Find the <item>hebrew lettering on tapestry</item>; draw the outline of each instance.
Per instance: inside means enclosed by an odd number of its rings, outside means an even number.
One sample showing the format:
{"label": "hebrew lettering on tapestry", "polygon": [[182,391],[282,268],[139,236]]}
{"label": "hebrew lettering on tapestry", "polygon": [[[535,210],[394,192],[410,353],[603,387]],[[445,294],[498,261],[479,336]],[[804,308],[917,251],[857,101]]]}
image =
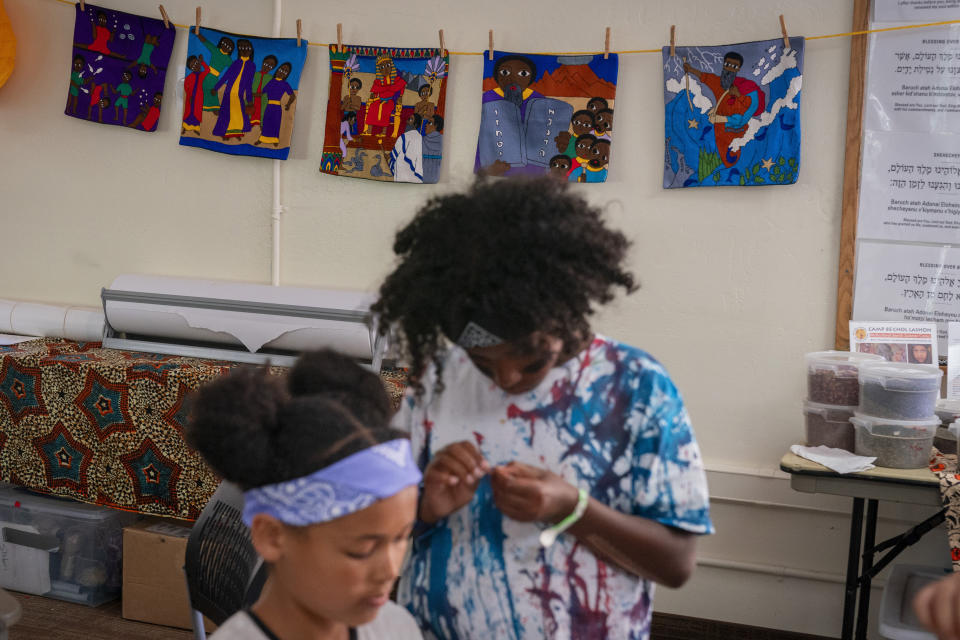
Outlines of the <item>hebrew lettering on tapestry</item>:
{"label": "hebrew lettering on tapestry", "polygon": [[331,71],[324,143],[320,171],[328,174],[385,181],[415,183],[437,183],[440,175],[443,136],[446,129],[445,112],[449,57],[438,49],[422,48],[400,48],[348,45],[339,48],[332,44],[330,50]]}
{"label": "hebrew lettering on tapestry", "polygon": [[663,48],[665,124],[664,188],[711,186],[750,186],[791,184],[796,182],[799,170],[801,137],[800,110],[804,38],[789,38],[790,47],[785,47],[782,39],[751,42],[732,45],[676,48],[672,57],[668,46]]}
{"label": "hebrew lettering on tapestry", "polygon": [[65,115],[104,124],[117,125],[150,132],[156,130],[163,98],[165,76],[175,37],[176,30],[172,25],[167,28],[162,20],[121,12],[86,3],[83,10],[77,3],[67,103]]}
{"label": "hebrew lettering on tapestry", "polygon": [[618,68],[618,55],[559,55],[518,54],[494,51],[492,61],[488,50],[484,55],[484,69],[481,120],[475,163],[475,173],[502,176],[548,174],[560,180],[579,182],[606,182],[614,132],[613,117]]}
{"label": "hebrew lettering on tapestry", "polygon": [[289,154],[300,78],[307,56],[308,43],[303,39],[298,47],[297,38],[267,38],[234,34],[201,27],[199,35],[191,27],[184,80],[184,103],[180,145],[198,147],[227,154],[262,157],[286,160]]}

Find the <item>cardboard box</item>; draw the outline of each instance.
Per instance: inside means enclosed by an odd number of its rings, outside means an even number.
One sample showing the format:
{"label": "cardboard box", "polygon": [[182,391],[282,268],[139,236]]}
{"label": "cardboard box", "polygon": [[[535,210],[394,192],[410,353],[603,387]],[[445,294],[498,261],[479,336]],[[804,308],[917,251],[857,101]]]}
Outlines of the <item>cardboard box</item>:
{"label": "cardboard box", "polygon": [[[187,540],[190,533],[189,526],[163,519],[147,519],[123,529],[123,561],[122,616],[127,619],[188,629],[192,629],[191,614],[187,592],[186,579],[183,569]],[[214,630],[217,626],[204,617],[206,631]]]}

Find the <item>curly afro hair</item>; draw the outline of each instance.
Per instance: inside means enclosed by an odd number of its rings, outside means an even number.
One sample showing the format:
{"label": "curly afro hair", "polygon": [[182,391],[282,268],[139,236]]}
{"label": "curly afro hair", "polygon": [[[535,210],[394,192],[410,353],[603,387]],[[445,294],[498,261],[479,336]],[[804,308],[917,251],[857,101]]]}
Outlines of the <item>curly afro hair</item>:
{"label": "curly afro hair", "polygon": [[285,378],[271,374],[264,367],[242,367],[200,388],[193,394],[186,432],[188,443],[199,451],[217,473],[245,490],[306,476],[354,453],[380,443],[408,436],[389,427],[392,412],[388,396],[379,377],[341,354],[327,350],[302,355]]}
{"label": "curly afro hair", "polygon": [[539,330],[561,338],[569,354],[590,334],[588,319],[596,305],[611,301],[616,285],[631,293],[636,287],[633,276],[623,267],[630,243],[623,234],[606,227],[599,209],[548,176],[530,179],[477,180],[467,192],[437,196],[428,201],[397,235],[393,246],[400,263],[380,287],[379,298],[371,308],[381,315],[381,331],[396,328],[412,363],[412,381],[422,393],[420,378],[432,361],[437,368],[438,390],[442,389],[442,335],[454,342],[470,321],[507,341],[519,341]]}

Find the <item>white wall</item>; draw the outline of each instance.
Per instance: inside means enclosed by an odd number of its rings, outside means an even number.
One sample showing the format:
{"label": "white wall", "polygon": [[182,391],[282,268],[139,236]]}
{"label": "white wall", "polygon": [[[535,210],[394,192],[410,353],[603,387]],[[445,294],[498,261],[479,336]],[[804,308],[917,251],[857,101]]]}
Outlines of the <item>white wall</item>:
{"label": "white wall", "polygon": [[[825,635],[838,635],[849,500],[794,493],[776,464],[788,445],[802,437],[803,353],[832,347],[849,53],[849,38],[807,42],[802,99],[803,148],[799,183],[786,187],[662,190],[663,122],[660,57],[656,54],[622,55],[616,109],[616,140],[608,183],[581,187],[592,201],[609,204],[610,219],[636,242],[631,263],[643,286],[639,292],[610,306],[596,321],[598,330],[646,348],[666,364],[686,396],[709,471],[718,535],[703,541],[701,569],[682,591],[660,590],[658,610]],[[98,306],[99,289],[121,273],[134,272],[270,282],[270,160],[232,157],[178,146],[180,106],[171,72],[158,133],[149,134],[84,122],[64,116],[74,10],[55,0],[5,0],[18,40],[17,68],[0,95],[0,297]],[[498,48],[523,51],[596,50],[602,47],[605,26],[612,26],[612,49],[650,49],[666,44],[670,24],[677,24],[679,44],[723,44],[778,37],[778,14],[784,13],[792,36],[847,32],[851,24],[852,0],[769,1],[621,0],[597,4],[562,0],[464,2],[371,0],[353,4],[284,0],[283,35],[295,35],[295,18],[302,17],[304,37],[324,43],[336,38],[335,22],[344,23],[344,42],[434,47],[440,27],[452,51],[482,51],[492,27]],[[439,186],[408,186],[319,175],[328,72],[326,49],[311,46],[300,90],[291,159],[283,165],[282,284],[374,290],[391,266],[392,234],[428,195],[463,186],[470,180],[479,118],[480,56],[452,56],[443,169]],[[229,31],[270,35],[273,3],[267,0],[204,3],[204,24]],[[882,533],[903,528],[931,510],[883,505]],[[945,557],[946,540],[936,531],[912,555],[930,562]],[[192,23],[195,1],[165,0],[174,23]],[[111,0],[111,7],[155,16],[157,0]],[[170,68],[183,66],[187,37],[180,29]]]}

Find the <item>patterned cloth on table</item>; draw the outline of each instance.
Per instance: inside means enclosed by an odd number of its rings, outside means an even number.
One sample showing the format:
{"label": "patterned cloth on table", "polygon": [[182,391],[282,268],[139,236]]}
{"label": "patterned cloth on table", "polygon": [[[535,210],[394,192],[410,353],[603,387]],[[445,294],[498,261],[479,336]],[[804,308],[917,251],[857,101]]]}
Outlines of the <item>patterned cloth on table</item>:
{"label": "patterned cloth on table", "polygon": [[945,454],[934,448],[930,463],[930,470],[939,477],[941,497],[943,504],[947,509],[946,522],[951,560],[954,571],[960,571],[960,473],[958,473],[956,454]]}
{"label": "patterned cloth on table", "polygon": [[490,175],[548,174],[558,180],[580,182],[604,182],[607,178],[613,133],[613,116],[618,70],[618,55],[553,55],[519,54],[494,51],[492,57],[485,51],[481,118],[474,172]]}
{"label": "patterned cloth on table", "polygon": [[436,183],[439,178],[445,122],[445,97],[449,57],[438,49],[422,48],[397,48],[351,45],[338,46],[331,44],[329,53],[331,69],[324,142],[320,171],[328,174],[386,181],[417,183]]}
{"label": "patterned cloth on table", "polygon": [[160,20],[104,8],[87,3],[82,10],[78,2],[76,13],[66,115],[105,124],[119,125],[146,131],[156,130],[162,102],[165,77],[177,30]]}
{"label": "patterned cloth on table", "polygon": [[302,39],[299,47],[296,38],[268,38],[239,35],[200,27],[200,35],[190,30],[184,82],[184,108],[181,126],[180,145],[199,147],[228,154],[287,159],[290,148],[300,76],[307,56],[308,42]]}
{"label": "patterned cloth on table", "polygon": [[664,188],[712,186],[747,186],[789,184],[797,182],[800,158],[800,97],[804,52],[804,37],[789,38],[790,47],[784,47],[783,39],[750,42],[724,46],[676,47],[674,56],[668,46],[663,48],[665,124]]}
{"label": "patterned cloth on table", "polygon": [[[189,411],[188,395],[200,385],[228,372],[236,363],[105,349],[98,343],[78,343],[55,339],[40,339],[11,346],[0,346],[0,480],[88,502],[159,515],[195,520],[220,481],[196,452],[186,445],[183,428]],[[404,390],[405,373],[402,369],[383,372],[384,381],[395,407]],[[272,371],[281,376],[285,370],[273,367]]]}

